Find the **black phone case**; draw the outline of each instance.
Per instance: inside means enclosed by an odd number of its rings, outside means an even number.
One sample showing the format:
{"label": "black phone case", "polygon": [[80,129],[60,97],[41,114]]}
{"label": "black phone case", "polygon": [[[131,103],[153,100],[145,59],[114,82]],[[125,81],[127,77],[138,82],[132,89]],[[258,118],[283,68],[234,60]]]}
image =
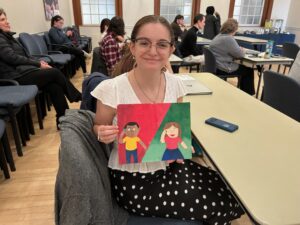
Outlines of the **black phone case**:
{"label": "black phone case", "polygon": [[205,123],[216,127],[224,130],[229,132],[233,132],[237,130],[238,129],[238,125],[233,124],[216,118],[212,117],[210,118],[206,120],[205,119]]}

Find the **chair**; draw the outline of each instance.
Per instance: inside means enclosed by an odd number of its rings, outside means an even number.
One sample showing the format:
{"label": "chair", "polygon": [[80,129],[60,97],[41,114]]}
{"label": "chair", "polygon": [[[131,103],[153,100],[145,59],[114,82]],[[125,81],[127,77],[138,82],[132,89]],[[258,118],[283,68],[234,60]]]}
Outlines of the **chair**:
{"label": "chair", "polygon": [[20,33],[19,38],[20,41],[30,55],[40,60],[43,60],[50,64],[59,68],[67,67],[68,63],[70,62],[72,58],[70,54],[62,54],[61,52],[57,51],[48,51],[47,46],[42,36],[36,35],[31,35],[27,33]]}
{"label": "chair", "polygon": [[95,47],[93,50],[93,58],[92,62],[91,73],[96,72],[98,72],[108,76],[108,73],[106,65],[104,60],[101,54],[101,52],[100,47]]}
{"label": "chair", "polygon": [[[289,42],[287,42],[283,44],[282,52],[282,56],[294,59],[295,60],[300,48],[298,44]],[[286,65],[285,64],[283,73],[284,75],[287,67],[291,68],[291,67],[293,63],[290,65]],[[279,64],[277,72],[281,71],[280,70],[280,66]]]}
{"label": "chair", "polygon": [[[188,62],[182,61],[182,63],[177,67],[189,67],[189,72],[191,73],[193,69],[193,67],[196,67],[196,71],[199,72],[200,72],[200,68],[201,64],[200,62]],[[175,50],[174,54],[180,58],[181,58],[182,60],[183,56],[180,50],[180,43],[177,43],[175,47]],[[175,68],[175,71],[172,72],[178,72],[179,68],[177,69]],[[173,66],[172,68],[173,68],[177,66]]]}
{"label": "chair", "polygon": [[[10,177],[9,170],[8,170],[6,158],[3,146],[2,145],[2,141],[0,141],[0,169],[4,170],[3,171],[3,173],[6,179],[9,179]],[[3,135],[4,135],[5,131],[5,122],[2,120],[0,120],[0,136],[1,140]]]}
{"label": "chair", "polygon": [[[155,225],[159,224],[168,225],[203,225],[199,222],[195,222],[161,218],[141,217],[128,214],[128,212],[118,206],[115,199],[111,195],[109,172],[107,166],[110,151],[107,145],[98,142],[92,131],[94,114],[89,111],[83,110],[67,110],[65,116],[60,119],[61,137],[61,141],[59,159],[59,167],[55,187],[55,219],[56,224],[64,224],[64,222],[71,224],[94,224],[97,220],[101,225],[106,221],[111,221],[106,224],[121,224],[128,218],[128,225]],[[81,206],[73,208],[74,205]]]}
{"label": "chair", "polygon": [[[13,86],[0,86],[0,114],[1,118],[6,119],[10,121],[12,125],[12,129],[17,151],[18,156],[23,156],[22,148],[20,141],[20,133],[21,135],[22,143],[25,147],[26,143],[26,138],[28,141],[27,133],[31,132],[30,133],[34,134],[34,130],[31,116],[30,115],[30,110],[29,103],[32,99],[36,99],[36,102],[39,103],[38,98],[35,98],[38,92],[38,89],[36,85],[17,85]],[[17,122],[17,114],[21,111],[25,112],[25,118],[21,118]],[[38,115],[41,115],[40,105],[37,103],[37,111]],[[26,122],[30,121],[29,122],[29,129],[28,127]],[[41,116],[38,116],[39,120],[41,119]],[[18,131],[18,123],[20,128]],[[24,110],[24,106],[27,105]],[[29,132],[27,132],[28,128]]]}
{"label": "chair", "polygon": [[89,110],[95,113],[96,111],[97,99],[93,97],[90,93],[96,88],[96,86],[104,80],[109,79],[109,77],[105,75],[98,72],[93,72],[92,74],[85,79],[84,80],[82,84],[82,99],[80,107],[80,109]]}
{"label": "chair", "polygon": [[237,77],[238,79],[238,88],[239,86],[239,78],[240,76],[236,74],[232,75],[228,75],[218,74],[217,72],[217,68],[216,59],[213,53],[208,47],[204,47],[203,49],[205,58],[204,72],[206,72],[214,74],[222,79],[227,80],[225,79],[230,78]]}
{"label": "chair", "polygon": [[300,122],[300,84],[296,82],[293,78],[271,71],[265,71],[263,75],[264,77],[264,82],[263,97],[262,101],[281,112],[294,119]]}

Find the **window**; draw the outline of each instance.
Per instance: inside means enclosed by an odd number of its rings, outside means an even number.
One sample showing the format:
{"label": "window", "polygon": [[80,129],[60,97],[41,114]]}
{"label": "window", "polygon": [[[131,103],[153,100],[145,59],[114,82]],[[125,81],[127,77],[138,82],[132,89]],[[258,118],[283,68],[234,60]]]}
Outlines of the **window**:
{"label": "window", "polygon": [[116,11],[115,0],[81,0],[81,5],[82,21],[83,25],[100,24],[101,20],[105,18],[109,18],[110,19],[116,15]]}
{"label": "window", "polygon": [[118,16],[122,17],[122,0],[72,0],[75,24],[76,26],[87,25],[95,25],[99,26],[100,23],[103,18],[110,18],[114,16]]}
{"label": "window", "polygon": [[264,7],[265,0],[235,0],[233,15],[233,18],[237,19],[237,20],[241,26],[260,26],[262,18]]}
{"label": "window", "polygon": [[192,25],[193,19],[194,16],[199,13],[200,9],[200,0],[154,0],[154,9],[155,15],[160,15],[166,18],[170,23],[173,22],[176,15],[180,14],[184,16],[184,20],[187,25]]}
{"label": "window", "polygon": [[184,20],[186,24],[190,24],[191,23],[192,5],[192,0],[161,0],[160,9],[160,15],[166,18],[170,23],[173,22],[176,15],[180,14],[184,16]]}

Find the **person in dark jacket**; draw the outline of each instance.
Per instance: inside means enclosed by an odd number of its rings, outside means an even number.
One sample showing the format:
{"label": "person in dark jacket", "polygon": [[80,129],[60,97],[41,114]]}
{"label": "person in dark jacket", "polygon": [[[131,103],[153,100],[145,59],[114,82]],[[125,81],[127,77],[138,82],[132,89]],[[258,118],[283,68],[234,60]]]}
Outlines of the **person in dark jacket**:
{"label": "person in dark jacket", "polygon": [[184,23],[184,17],[181,15],[177,15],[174,20],[171,24],[172,29],[174,34],[175,42],[181,41],[182,40],[184,35],[186,34],[187,30]]}
{"label": "person in dark jacket", "polygon": [[87,74],[85,58],[83,50],[74,46],[72,42],[72,41],[68,38],[72,36],[72,31],[70,30],[66,31],[66,33],[63,32],[64,20],[61,16],[57,15],[51,18],[51,27],[49,31],[49,37],[52,44],[56,44],[58,46],[54,46],[54,49],[66,53],[75,55],[76,58],[78,58],[81,67],[83,72],[83,75],[86,76]]}
{"label": "person in dark jacket", "polygon": [[219,13],[215,12],[215,10],[213,6],[208,6],[206,10],[206,23],[204,29],[204,34],[203,36],[208,39],[212,39],[211,40],[220,32],[221,23],[221,19]]}
{"label": "person in dark jacket", "polygon": [[65,77],[58,69],[53,68],[43,61],[38,61],[30,58],[22,46],[13,36],[15,33],[11,32],[10,25],[8,21],[4,10],[0,8],[0,79],[11,79],[15,80],[22,85],[37,85],[40,90],[46,90],[49,94],[57,114],[57,122],[59,117],[64,115],[65,110],[69,108],[65,96],[72,102],[81,100],[81,94]]}
{"label": "person in dark jacket", "polygon": [[[203,51],[202,46],[198,46],[197,43],[197,36],[202,36],[200,32],[200,28],[202,31],[205,25],[205,17],[203,14],[199,14],[194,17],[194,25],[188,30],[181,43],[179,47],[181,53],[183,57],[186,57],[192,55],[194,56],[203,55]],[[204,58],[203,56],[203,60],[204,62]]]}

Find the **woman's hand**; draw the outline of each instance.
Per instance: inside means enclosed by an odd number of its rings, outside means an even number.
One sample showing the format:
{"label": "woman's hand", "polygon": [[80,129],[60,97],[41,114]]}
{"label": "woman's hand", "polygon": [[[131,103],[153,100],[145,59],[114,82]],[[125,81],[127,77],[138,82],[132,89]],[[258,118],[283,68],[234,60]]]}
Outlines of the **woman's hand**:
{"label": "woman's hand", "polygon": [[117,138],[119,130],[118,131],[118,126],[112,125],[94,125],[96,126],[97,134],[98,141],[103,142],[103,143],[108,144],[112,142]]}
{"label": "woman's hand", "polygon": [[40,67],[41,69],[45,69],[52,68],[48,63],[44,61],[40,61]]}

